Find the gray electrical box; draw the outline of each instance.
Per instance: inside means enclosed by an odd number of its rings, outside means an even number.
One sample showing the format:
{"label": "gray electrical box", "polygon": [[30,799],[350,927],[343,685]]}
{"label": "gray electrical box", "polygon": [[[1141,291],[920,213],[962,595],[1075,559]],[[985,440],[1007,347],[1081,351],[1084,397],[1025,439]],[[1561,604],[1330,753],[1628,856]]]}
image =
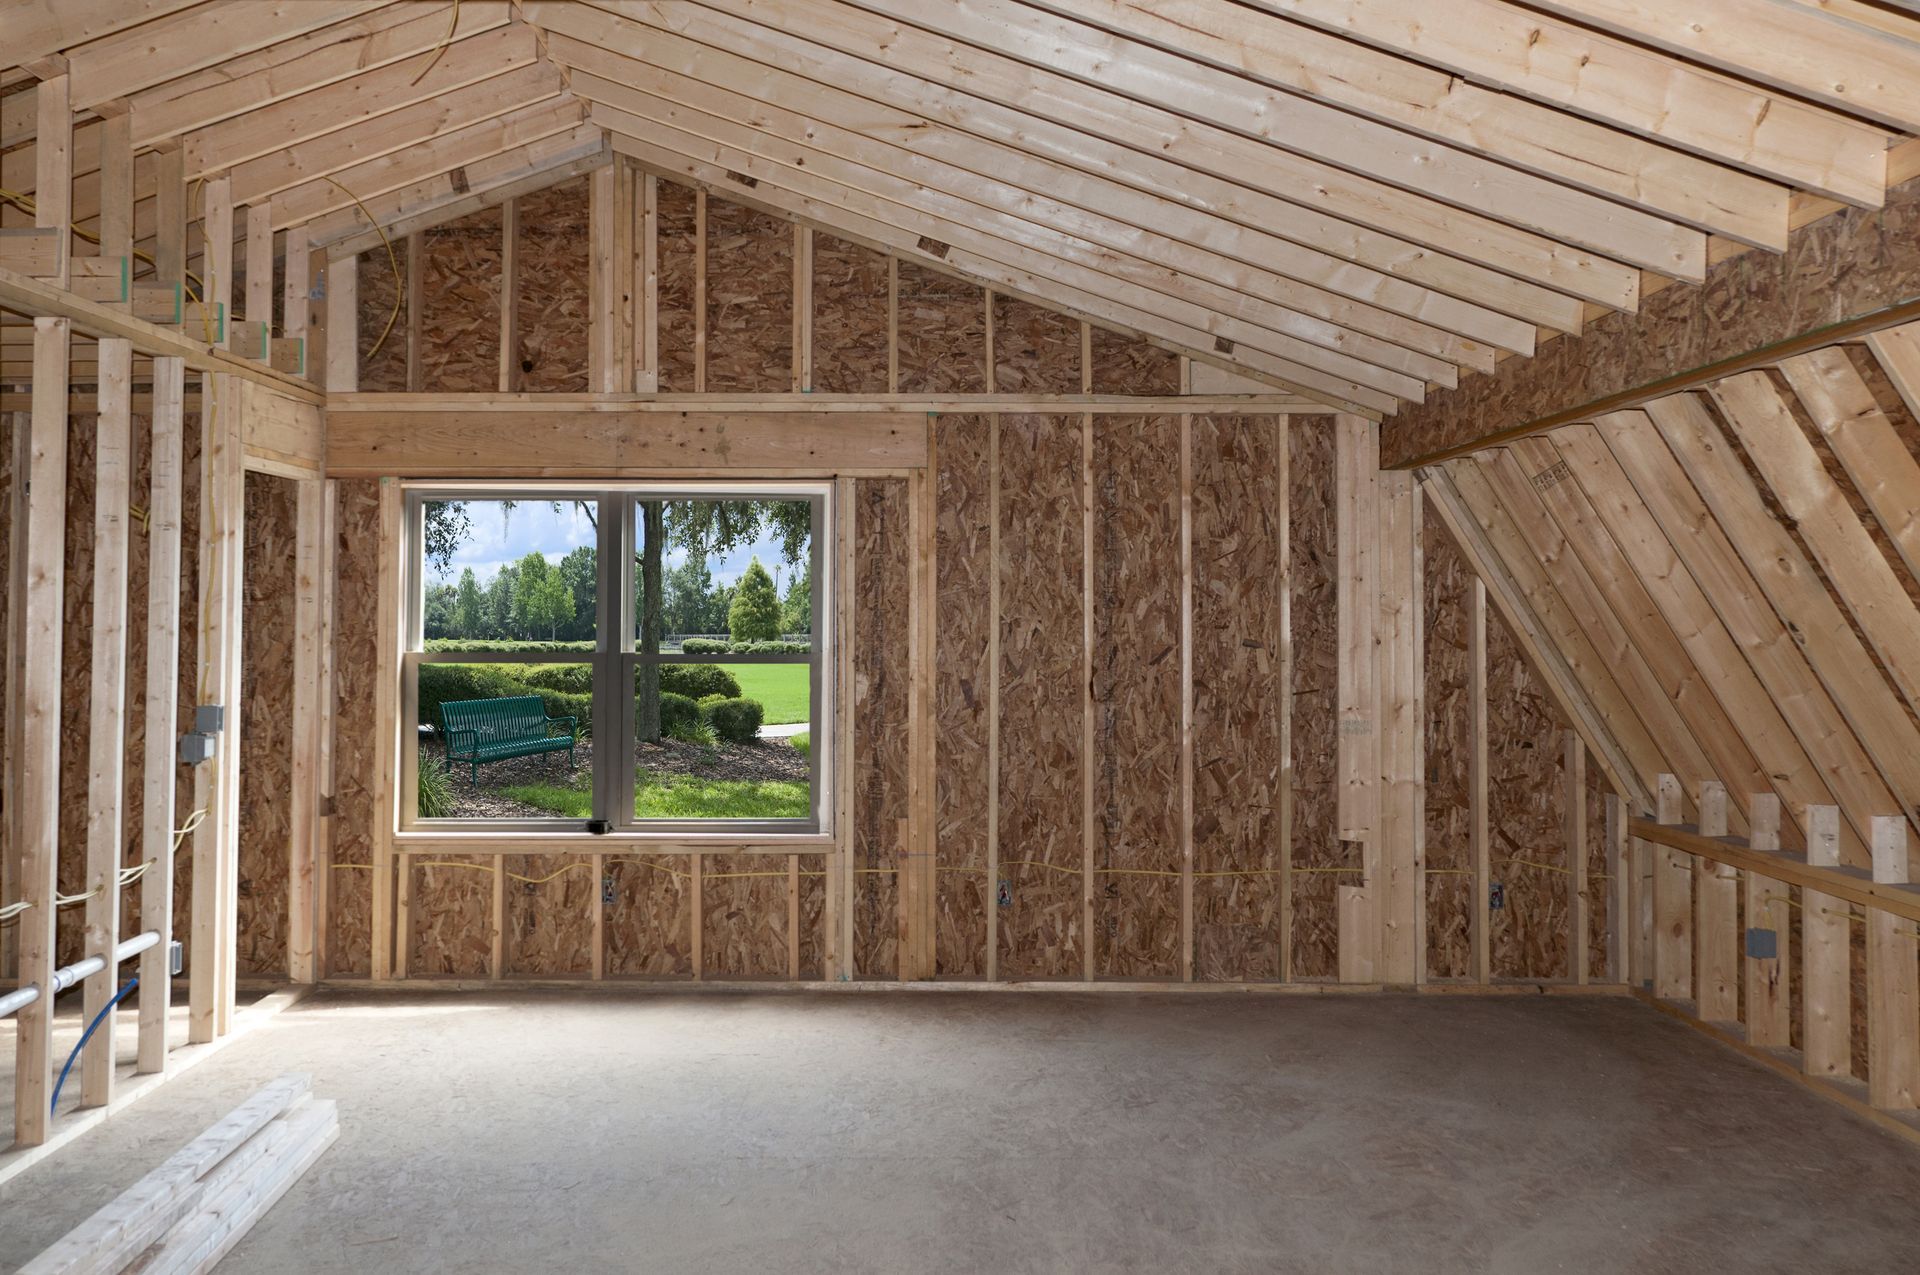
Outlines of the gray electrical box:
{"label": "gray electrical box", "polygon": [[177,976],[182,973],[184,966],[184,947],[182,942],[178,940],[170,941],[168,956],[168,967],[170,975]]}
{"label": "gray electrical box", "polygon": [[194,729],[196,733],[207,735],[218,735],[224,728],[224,705],[209,704],[196,706]]}
{"label": "gray electrical box", "polygon": [[196,766],[212,759],[215,752],[215,737],[210,734],[194,732],[181,735],[179,741],[178,750],[180,763],[189,766]]}

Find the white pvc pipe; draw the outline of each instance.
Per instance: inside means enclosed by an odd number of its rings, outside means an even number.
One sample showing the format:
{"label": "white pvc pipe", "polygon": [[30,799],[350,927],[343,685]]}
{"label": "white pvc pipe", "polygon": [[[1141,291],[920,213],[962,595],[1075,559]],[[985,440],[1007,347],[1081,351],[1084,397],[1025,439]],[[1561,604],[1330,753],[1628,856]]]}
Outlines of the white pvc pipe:
{"label": "white pvc pipe", "polygon": [[[52,980],[54,996],[106,968],[105,960],[97,955],[56,970]],[[42,992],[38,984],[28,984],[0,997],[0,1017],[5,1017],[35,1002]],[[160,939],[157,931],[148,931],[117,944],[114,964],[122,963],[156,945]]]}

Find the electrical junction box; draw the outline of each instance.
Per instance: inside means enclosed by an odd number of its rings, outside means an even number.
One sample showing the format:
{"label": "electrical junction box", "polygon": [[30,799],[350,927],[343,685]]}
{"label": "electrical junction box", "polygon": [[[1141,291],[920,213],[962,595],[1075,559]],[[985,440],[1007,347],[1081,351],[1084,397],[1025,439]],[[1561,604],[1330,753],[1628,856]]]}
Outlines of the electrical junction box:
{"label": "electrical junction box", "polygon": [[180,764],[190,766],[198,765],[212,759],[215,752],[215,737],[211,734],[192,732],[180,736],[178,751]]}
{"label": "electrical junction box", "polygon": [[194,731],[197,733],[211,736],[219,734],[224,728],[224,705],[209,704],[196,706]]}
{"label": "electrical junction box", "polygon": [[184,970],[184,944],[178,940],[174,940],[169,943],[168,964],[169,975],[177,976]]}

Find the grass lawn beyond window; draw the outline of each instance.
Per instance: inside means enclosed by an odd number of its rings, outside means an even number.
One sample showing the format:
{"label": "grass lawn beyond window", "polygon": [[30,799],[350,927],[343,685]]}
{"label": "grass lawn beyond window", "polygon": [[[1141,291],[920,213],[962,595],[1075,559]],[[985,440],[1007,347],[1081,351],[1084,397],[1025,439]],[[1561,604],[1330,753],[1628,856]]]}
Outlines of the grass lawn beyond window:
{"label": "grass lawn beyond window", "polygon": [[[798,780],[719,780],[684,774],[656,774],[643,770],[636,777],[635,817],[639,819],[754,819],[805,818],[810,812],[809,784]],[[531,783],[501,788],[500,795],[564,818],[583,819],[591,816],[590,777],[583,774],[573,783]]]}
{"label": "grass lawn beyond window", "polygon": [[726,664],[722,666],[740,683],[743,697],[759,701],[766,711],[762,722],[771,725],[809,722],[810,668],[805,664]]}

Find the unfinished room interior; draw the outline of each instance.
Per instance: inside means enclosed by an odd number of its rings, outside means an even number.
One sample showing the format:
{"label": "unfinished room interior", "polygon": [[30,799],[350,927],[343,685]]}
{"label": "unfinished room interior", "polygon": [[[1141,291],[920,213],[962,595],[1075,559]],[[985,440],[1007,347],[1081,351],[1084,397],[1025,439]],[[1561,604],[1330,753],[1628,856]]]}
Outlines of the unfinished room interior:
{"label": "unfinished room interior", "polygon": [[0,1102],[0,1268],[32,1272],[703,1271],[1887,1271],[1920,1267],[1920,7],[1916,0],[0,0],[0,750]]}

